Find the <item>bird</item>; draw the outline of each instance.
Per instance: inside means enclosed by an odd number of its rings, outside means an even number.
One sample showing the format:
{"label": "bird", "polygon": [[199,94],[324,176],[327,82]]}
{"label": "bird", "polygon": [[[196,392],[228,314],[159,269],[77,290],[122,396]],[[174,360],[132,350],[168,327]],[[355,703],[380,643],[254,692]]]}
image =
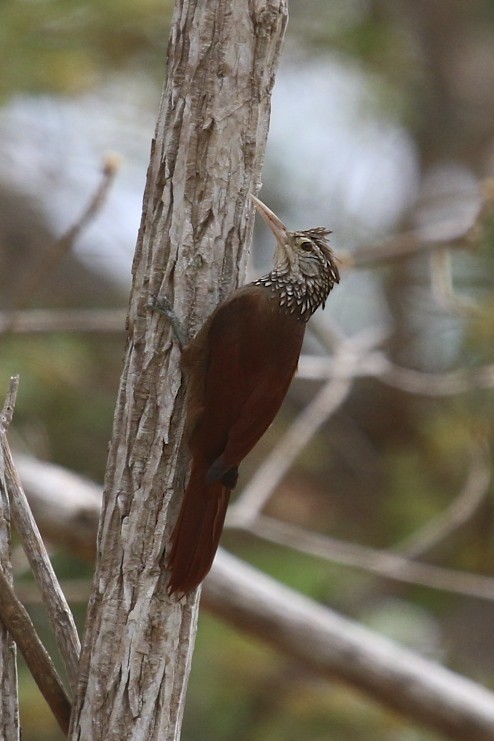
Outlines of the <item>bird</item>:
{"label": "bird", "polygon": [[[215,309],[193,339],[182,347],[181,363],[186,382],[185,433],[191,458],[191,470],[176,523],[171,534],[171,547],[166,563],[169,574],[168,593],[180,597],[194,590],[210,571],[220,540],[231,492],[237,483],[239,465],[272,423],[285,397],[297,367],[307,322],[319,306],[323,307],[331,290],[340,280],[336,259],[328,241],[329,230],[322,227],[290,232],[278,217],[259,198],[249,194],[256,208],[276,239],[273,270],[253,282],[235,290]],[[169,317],[171,311],[161,308]]]}

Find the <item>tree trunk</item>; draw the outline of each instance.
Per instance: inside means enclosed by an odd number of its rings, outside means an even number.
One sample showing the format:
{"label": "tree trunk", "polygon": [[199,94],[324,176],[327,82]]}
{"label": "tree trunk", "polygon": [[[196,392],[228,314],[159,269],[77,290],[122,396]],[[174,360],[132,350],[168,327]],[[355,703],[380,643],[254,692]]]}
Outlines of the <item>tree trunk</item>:
{"label": "tree trunk", "polygon": [[164,318],[148,309],[152,294],[167,293],[190,335],[194,333],[216,304],[237,284],[239,271],[244,271],[254,215],[246,195],[258,187],[269,121],[270,97],[287,15],[286,0],[251,0],[237,4],[226,0],[177,0],[168,51],[168,78],[162,99],[145,190],[142,220],[133,267],[133,285],[130,299],[128,344],[115,415],[98,540],[98,557],[81,661],[80,680],[73,712],[70,739],[157,739],[178,739],[196,628],[198,592],[178,602],[167,597],[164,557],[186,478],[187,457],[183,442],[184,394],[179,364],[179,349]]}

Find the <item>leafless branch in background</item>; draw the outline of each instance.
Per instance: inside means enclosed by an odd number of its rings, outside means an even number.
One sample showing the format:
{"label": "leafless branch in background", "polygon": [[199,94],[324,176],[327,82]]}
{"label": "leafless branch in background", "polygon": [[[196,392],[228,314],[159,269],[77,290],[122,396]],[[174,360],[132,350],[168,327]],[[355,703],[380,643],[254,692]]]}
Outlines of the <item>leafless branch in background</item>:
{"label": "leafless branch in background", "polygon": [[0,311],[0,333],[14,332],[18,335],[43,334],[59,332],[102,333],[119,333],[123,335],[125,328],[125,309],[76,309],[50,310],[34,309],[32,310],[18,310],[15,315],[15,324],[11,327],[11,311]]}
{"label": "leafless branch in background", "polygon": [[280,649],[323,676],[343,681],[381,703],[458,741],[491,741],[494,724],[494,695],[486,689],[408,650],[290,589],[220,549],[211,572],[205,582],[203,601],[206,607],[219,617]]}
{"label": "leafless branch in background", "polygon": [[255,521],[243,529],[260,538],[335,563],[360,569],[392,580],[425,586],[432,588],[490,601],[494,601],[494,579],[463,571],[453,570],[414,561],[398,553],[388,550],[380,550],[318,534],[276,519],[259,515]]}
{"label": "leafless branch in background", "polygon": [[447,311],[452,312],[460,316],[468,317],[474,315],[479,314],[479,307],[472,301],[457,295],[453,287],[453,281],[452,258],[451,250],[447,248],[439,248],[431,253],[429,259],[432,295],[438,305]]}
{"label": "leafless branch in background", "polygon": [[[26,611],[15,595],[12,585],[10,558],[10,535],[8,530],[11,511],[14,520],[18,519],[18,514],[13,513],[16,508],[12,501],[12,475],[14,471],[6,436],[7,430],[13,415],[19,382],[18,377],[12,377],[0,417],[0,484],[2,504],[2,561],[0,569],[0,619],[20,649],[34,678],[63,731],[68,731],[71,708],[69,699],[47,652],[40,640]],[[5,738],[17,738],[19,733],[15,665],[15,652],[7,646],[6,666],[2,672],[2,692],[11,691],[13,696],[2,701],[1,726],[7,734]]]}
{"label": "leafless branch in background", "polygon": [[80,235],[94,219],[104,205],[120,164],[118,156],[114,155],[108,155],[103,163],[101,180],[82,213],[72,226],[42,255],[38,265],[33,265],[31,269],[23,273],[22,281],[17,288],[15,305],[11,308],[7,325],[2,331],[7,332],[15,331],[17,320],[17,313],[26,307],[36,297],[48,275],[52,273],[71,249]]}
{"label": "leafless branch in background", "polygon": [[400,543],[394,550],[410,559],[419,558],[430,552],[456,532],[472,518],[486,498],[492,479],[492,463],[487,444],[485,440],[473,441],[470,452],[470,466],[466,481],[458,495],[444,511]]}
{"label": "leafless branch in background", "polygon": [[[407,650],[287,588],[220,549],[210,574],[204,584],[203,603],[206,608],[238,629],[245,630],[290,656],[295,657],[316,673],[345,681],[381,703],[431,727],[449,733],[451,738],[483,741],[490,738],[486,731],[494,721],[494,696],[482,687]],[[67,480],[80,478],[77,485],[81,496],[87,486],[88,501],[96,512],[95,485],[59,467],[22,457],[19,461],[20,472],[28,465],[37,472],[26,487],[33,508],[37,509],[36,500],[41,493],[43,502],[48,495],[47,487],[40,482],[46,476],[53,501],[51,511],[60,506],[62,512],[58,522],[74,527],[79,505],[67,495]],[[80,581],[68,585],[70,590],[81,590]],[[81,585],[87,595],[87,581]],[[73,516],[66,516],[74,506]]]}
{"label": "leafless branch in background", "polygon": [[[374,245],[365,246],[352,253],[341,254],[341,258],[344,266],[357,268],[370,267],[396,260],[408,258],[424,252],[431,252],[448,248],[470,250],[477,249],[482,239],[486,224],[492,215],[494,208],[494,179],[487,178],[480,185],[480,204],[474,221],[462,232],[453,237],[434,239],[425,238],[421,232],[415,230],[398,235],[396,237],[379,242]],[[456,224],[443,224],[440,231],[452,232],[457,229]]]}

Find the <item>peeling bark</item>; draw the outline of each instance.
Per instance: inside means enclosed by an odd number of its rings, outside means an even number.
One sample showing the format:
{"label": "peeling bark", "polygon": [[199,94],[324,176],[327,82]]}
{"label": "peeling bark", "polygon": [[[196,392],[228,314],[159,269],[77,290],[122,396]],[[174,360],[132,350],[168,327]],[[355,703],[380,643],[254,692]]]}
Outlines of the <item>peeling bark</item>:
{"label": "peeling bark", "polygon": [[162,99],[145,190],[142,219],[133,268],[133,281],[128,318],[129,332],[124,368],[116,408],[98,539],[98,557],[81,661],[79,685],[71,725],[70,739],[157,739],[178,739],[196,629],[199,594],[195,592],[179,602],[168,599],[166,591],[165,551],[182,494],[188,460],[183,443],[184,393],[179,365],[179,351],[165,319],[147,308],[153,294],[167,293],[190,335],[197,330],[211,310],[236,284],[245,267],[254,216],[246,194],[258,188],[269,122],[270,98],[287,15],[285,0],[252,0],[240,4],[222,0],[177,0],[168,51],[168,78]]}

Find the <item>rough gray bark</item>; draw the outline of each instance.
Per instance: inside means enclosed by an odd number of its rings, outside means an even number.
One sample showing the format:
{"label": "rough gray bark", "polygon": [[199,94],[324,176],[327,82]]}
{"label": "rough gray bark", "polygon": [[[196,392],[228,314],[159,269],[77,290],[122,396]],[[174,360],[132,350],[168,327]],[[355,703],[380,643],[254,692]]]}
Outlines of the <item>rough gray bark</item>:
{"label": "rough gray bark", "polygon": [[177,0],[168,53],[168,78],[162,100],[145,191],[142,222],[135,256],[129,314],[129,338],[115,416],[98,540],[98,556],[81,662],[80,683],[74,707],[71,739],[178,739],[196,628],[198,593],[176,603],[167,597],[164,555],[184,483],[187,462],[183,442],[183,391],[179,366],[179,351],[165,319],[147,309],[152,294],[164,292],[171,298],[189,333],[195,331],[218,301],[236,285],[239,273],[245,266],[253,216],[247,192],[257,191],[269,122],[270,96],[287,15],[285,0],[253,0],[236,4],[226,0]]}

